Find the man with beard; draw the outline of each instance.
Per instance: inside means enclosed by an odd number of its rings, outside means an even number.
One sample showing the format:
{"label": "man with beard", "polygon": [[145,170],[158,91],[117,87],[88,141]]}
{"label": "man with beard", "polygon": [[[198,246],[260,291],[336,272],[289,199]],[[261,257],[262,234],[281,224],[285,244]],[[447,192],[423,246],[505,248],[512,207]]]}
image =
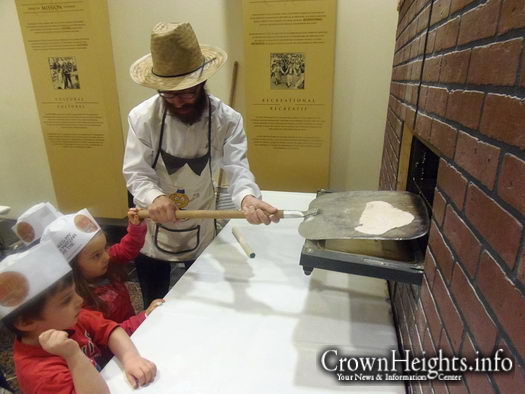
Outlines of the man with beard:
{"label": "man with beard", "polygon": [[215,209],[213,176],[222,166],[230,178],[229,190],[235,205],[243,210],[249,222],[255,224],[277,222],[277,209],[261,200],[260,191],[249,168],[246,156],[247,144],[241,115],[207,92],[204,83],[226,62],[227,54],[221,49],[199,44],[190,23],[159,23],[154,27],[151,37],[151,53],[138,60],[131,66],[130,75],[136,83],[156,90],[158,94],[138,105],[129,114],[129,129],[123,168],[128,188],[137,206],[148,208],[150,217],[145,243],[140,256],[135,260],[145,306],[157,298],[162,298],[169,289],[171,262],[182,262],[187,268],[212,240],[215,235],[214,219],[175,220],[176,209]]}

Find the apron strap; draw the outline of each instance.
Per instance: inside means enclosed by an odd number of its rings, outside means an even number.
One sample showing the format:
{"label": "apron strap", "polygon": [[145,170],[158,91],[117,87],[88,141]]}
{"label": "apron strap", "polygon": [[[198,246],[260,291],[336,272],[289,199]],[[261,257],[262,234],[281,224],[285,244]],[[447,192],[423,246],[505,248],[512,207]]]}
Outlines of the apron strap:
{"label": "apron strap", "polygon": [[167,107],[168,106],[164,105],[164,109],[162,119],[160,133],[159,143],[156,155],[153,163],[152,166],[153,170],[155,168],[159,158],[161,151],[163,136],[164,132],[165,120],[167,113]]}
{"label": "apron strap", "polygon": [[[209,106],[208,115],[208,150],[207,154],[209,161],[209,162],[210,175],[213,180],[211,165],[211,127],[212,119],[211,114],[212,116],[211,100],[209,96],[208,97],[208,108]],[[212,184],[213,186],[213,181]]]}
{"label": "apron strap", "polygon": [[[211,100],[209,96],[208,97],[208,104],[209,108],[208,115],[209,119],[208,130],[208,167],[209,167],[211,183],[213,191],[214,194],[218,193],[213,182],[213,175],[211,161],[212,163],[211,152],[211,133],[212,113]],[[215,235],[219,234],[218,233],[217,219],[214,219],[214,223]]]}

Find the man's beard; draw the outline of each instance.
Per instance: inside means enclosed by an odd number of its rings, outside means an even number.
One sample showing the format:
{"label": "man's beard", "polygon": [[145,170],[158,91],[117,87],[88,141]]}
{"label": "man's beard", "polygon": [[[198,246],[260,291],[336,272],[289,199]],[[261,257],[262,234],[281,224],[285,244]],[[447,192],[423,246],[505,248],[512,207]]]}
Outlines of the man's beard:
{"label": "man's beard", "polygon": [[[164,99],[164,102],[167,106],[169,113],[174,116],[182,122],[188,125],[192,125],[200,120],[206,107],[206,103],[207,93],[204,85],[200,90],[199,95],[194,103],[190,104],[184,104],[181,108],[177,108],[171,103]],[[189,109],[189,111],[182,113],[179,109]]]}

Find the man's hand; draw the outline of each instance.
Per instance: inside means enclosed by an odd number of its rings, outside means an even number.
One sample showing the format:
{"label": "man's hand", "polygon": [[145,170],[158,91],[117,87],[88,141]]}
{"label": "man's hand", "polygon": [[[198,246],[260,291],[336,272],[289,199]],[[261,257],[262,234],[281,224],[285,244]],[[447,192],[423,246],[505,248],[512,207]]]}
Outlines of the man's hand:
{"label": "man's hand", "polygon": [[141,386],[147,385],[153,381],[156,375],[157,370],[155,364],[148,360],[139,356],[128,358],[126,360],[122,360],[125,373],[126,376],[133,388],[137,388]]}
{"label": "man's hand", "polygon": [[176,210],[178,209],[174,202],[166,195],[161,195],[154,200],[152,204],[148,207],[150,219],[158,223],[165,223],[174,222],[177,220],[175,214]]}
{"label": "man's hand", "polygon": [[258,199],[251,195],[247,195],[242,201],[241,208],[245,215],[249,223],[254,224],[259,224],[263,223],[267,225],[273,222],[278,223],[279,219],[276,214],[278,210],[274,207],[267,203],[263,201]]}
{"label": "man's hand", "polygon": [[164,303],[166,301],[163,299],[154,299],[149,306],[145,311],[146,316],[150,316],[148,315],[155,309]]}
{"label": "man's hand", "polygon": [[40,344],[43,349],[49,353],[60,356],[66,360],[74,355],[81,350],[78,343],[72,339],[70,339],[65,331],[50,329],[40,334],[38,338]]}

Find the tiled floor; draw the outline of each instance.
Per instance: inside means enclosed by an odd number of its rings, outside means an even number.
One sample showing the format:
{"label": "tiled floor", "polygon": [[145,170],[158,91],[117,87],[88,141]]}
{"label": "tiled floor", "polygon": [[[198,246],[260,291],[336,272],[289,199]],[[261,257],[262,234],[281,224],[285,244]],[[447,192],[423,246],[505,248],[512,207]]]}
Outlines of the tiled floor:
{"label": "tiled floor", "polygon": [[[16,379],[12,357],[12,345],[14,337],[1,323],[0,326],[0,363],[1,369],[12,388],[15,390],[15,393],[19,393],[18,386]],[[130,281],[127,283],[133,305],[136,311],[139,311],[143,310],[142,297],[137,279],[134,270],[134,266],[130,266]],[[172,287],[184,273],[183,269],[176,266],[172,268],[170,287]]]}

